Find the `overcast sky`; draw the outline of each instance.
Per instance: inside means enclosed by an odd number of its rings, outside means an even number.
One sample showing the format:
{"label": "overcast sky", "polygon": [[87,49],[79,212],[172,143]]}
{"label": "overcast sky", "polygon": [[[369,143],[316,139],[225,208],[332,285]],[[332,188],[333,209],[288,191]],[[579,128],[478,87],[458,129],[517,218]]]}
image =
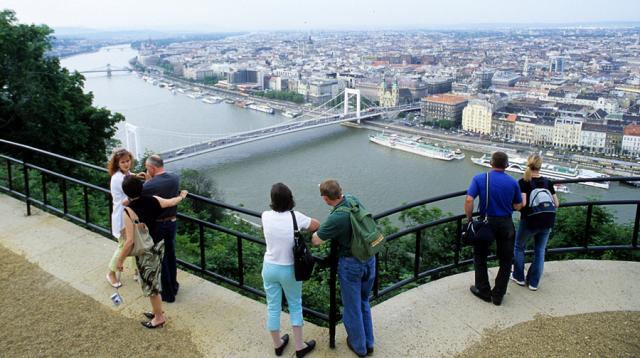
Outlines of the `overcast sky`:
{"label": "overcast sky", "polygon": [[424,28],[442,25],[463,25],[495,23],[575,23],[613,21],[640,21],[640,0],[404,0],[235,0],[231,1],[211,0],[181,0],[177,1],[155,0],[1,0],[0,7],[15,10],[20,23],[46,24],[52,27],[81,27],[99,29],[145,29],[199,31],[268,31],[272,30]]}

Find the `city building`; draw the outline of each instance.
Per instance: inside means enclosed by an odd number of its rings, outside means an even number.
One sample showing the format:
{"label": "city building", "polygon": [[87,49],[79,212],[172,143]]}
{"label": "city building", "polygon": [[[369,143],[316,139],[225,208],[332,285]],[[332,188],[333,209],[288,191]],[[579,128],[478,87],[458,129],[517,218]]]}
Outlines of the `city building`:
{"label": "city building", "polygon": [[621,152],[622,148],[622,143],[624,135],[624,127],[621,123],[614,121],[608,121],[607,126],[606,138],[605,143],[605,153],[617,155]]}
{"label": "city building", "polygon": [[491,124],[491,134],[494,138],[501,139],[505,141],[512,141],[514,134],[515,123],[517,119],[517,114],[498,113],[493,116]]}
{"label": "city building", "polygon": [[535,124],[531,118],[522,116],[518,116],[514,124],[513,133],[513,140],[516,142],[526,144],[534,144],[535,140]]}
{"label": "city building", "polygon": [[394,81],[391,87],[391,89],[387,90],[387,85],[385,81],[382,81],[379,88],[378,98],[380,107],[394,107],[398,106],[399,102],[399,90],[397,81]]}
{"label": "city building", "polygon": [[460,123],[462,119],[462,111],[469,101],[466,97],[450,94],[439,94],[437,95],[433,95],[423,98],[421,102],[421,109],[422,115],[433,120],[448,120],[456,123]]}
{"label": "city building", "polygon": [[492,85],[501,86],[513,87],[518,81],[521,77],[519,74],[513,72],[507,71],[497,71],[493,76],[491,80]]}
{"label": "city building", "polygon": [[579,118],[561,117],[555,119],[554,130],[553,145],[562,148],[576,148],[580,145],[581,131],[583,120]]}
{"label": "city building", "polygon": [[438,77],[434,78],[430,78],[425,81],[426,85],[426,90],[428,94],[438,94],[442,93],[451,92],[453,80],[453,78],[443,77]]}
{"label": "city building", "polygon": [[493,106],[488,101],[482,100],[473,100],[463,109],[462,120],[462,130],[483,134],[491,134],[491,123],[493,112]]}
{"label": "city building", "polygon": [[640,125],[631,124],[624,127],[624,132],[621,146],[623,153],[626,153],[634,155],[640,155]]}
{"label": "city building", "polygon": [[580,147],[584,150],[588,150],[590,152],[600,152],[604,151],[605,146],[606,142],[606,136],[607,126],[603,124],[585,122],[582,126],[580,143]]}
{"label": "city building", "polygon": [[534,128],[534,138],[533,143],[536,145],[544,146],[544,147],[553,145],[554,135],[554,121],[550,120],[538,119],[536,124]]}

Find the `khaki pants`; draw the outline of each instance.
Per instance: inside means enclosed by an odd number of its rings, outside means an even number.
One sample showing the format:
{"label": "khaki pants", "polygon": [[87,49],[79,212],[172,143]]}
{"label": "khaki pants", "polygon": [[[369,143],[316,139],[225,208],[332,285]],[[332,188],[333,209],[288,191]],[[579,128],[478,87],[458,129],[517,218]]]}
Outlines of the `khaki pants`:
{"label": "khaki pants", "polygon": [[[118,246],[115,251],[109,263],[109,269],[113,272],[117,272],[116,264],[126,240],[121,236],[118,240]],[[136,265],[134,257],[128,257],[124,263],[124,268],[128,270],[136,270]]]}

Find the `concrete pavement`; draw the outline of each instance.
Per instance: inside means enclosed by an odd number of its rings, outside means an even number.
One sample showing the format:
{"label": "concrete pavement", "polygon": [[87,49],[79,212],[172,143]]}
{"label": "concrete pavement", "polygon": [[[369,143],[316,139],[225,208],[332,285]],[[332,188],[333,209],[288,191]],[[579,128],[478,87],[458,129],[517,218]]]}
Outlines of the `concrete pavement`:
{"label": "concrete pavement", "polygon": [[[480,338],[483,330],[504,328],[532,319],[537,315],[559,316],[591,312],[626,310],[640,311],[640,280],[640,262],[576,260],[546,263],[544,277],[539,290],[534,292],[516,285],[510,285],[502,306],[498,307],[481,301],[470,294],[468,289],[473,280],[473,272],[450,276],[405,292],[373,307],[373,315],[376,337],[375,357],[415,356],[448,356],[460,351]],[[25,203],[5,195],[0,195],[0,244],[19,254],[85,294],[128,317],[142,319],[140,313],[149,309],[149,300],[143,297],[138,284],[132,281],[130,272],[123,279],[124,285],[120,290],[126,303],[115,308],[108,297],[115,291],[105,281],[106,266],[115,248],[115,243],[62,219],[35,209],[32,216],[27,216]],[[191,331],[195,343],[207,357],[259,357],[273,354],[270,338],[265,328],[266,305],[182,271],[178,273],[182,288],[176,302],[165,306],[170,326]],[[333,357],[352,356],[345,344],[346,333],[341,325],[337,328],[337,349],[328,348],[328,329],[306,322],[305,339],[316,339],[318,345],[311,357]],[[282,318],[283,333],[292,333],[285,313]],[[285,356],[294,356],[294,349],[292,345],[285,350]],[[495,276],[496,270],[491,268],[490,275]]]}

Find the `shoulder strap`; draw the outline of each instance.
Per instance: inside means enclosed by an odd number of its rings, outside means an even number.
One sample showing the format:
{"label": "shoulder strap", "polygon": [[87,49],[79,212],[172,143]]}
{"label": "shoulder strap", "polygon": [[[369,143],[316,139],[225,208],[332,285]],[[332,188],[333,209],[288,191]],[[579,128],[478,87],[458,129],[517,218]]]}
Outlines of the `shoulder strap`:
{"label": "shoulder strap", "polygon": [[488,217],[489,198],[489,184],[490,172],[487,172],[486,175],[486,189],[485,212],[485,216]]}
{"label": "shoulder strap", "polygon": [[297,221],[293,210],[290,210],[291,215],[292,217],[294,230],[294,234],[299,232],[298,226],[297,225]]}
{"label": "shoulder strap", "polygon": [[[139,222],[137,214],[136,214],[134,210],[128,207],[125,207],[124,210],[127,215],[131,219],[134,224],[138,224]],[[129,210],[133,211],[133,212],[133,218],[129,212]]]}

